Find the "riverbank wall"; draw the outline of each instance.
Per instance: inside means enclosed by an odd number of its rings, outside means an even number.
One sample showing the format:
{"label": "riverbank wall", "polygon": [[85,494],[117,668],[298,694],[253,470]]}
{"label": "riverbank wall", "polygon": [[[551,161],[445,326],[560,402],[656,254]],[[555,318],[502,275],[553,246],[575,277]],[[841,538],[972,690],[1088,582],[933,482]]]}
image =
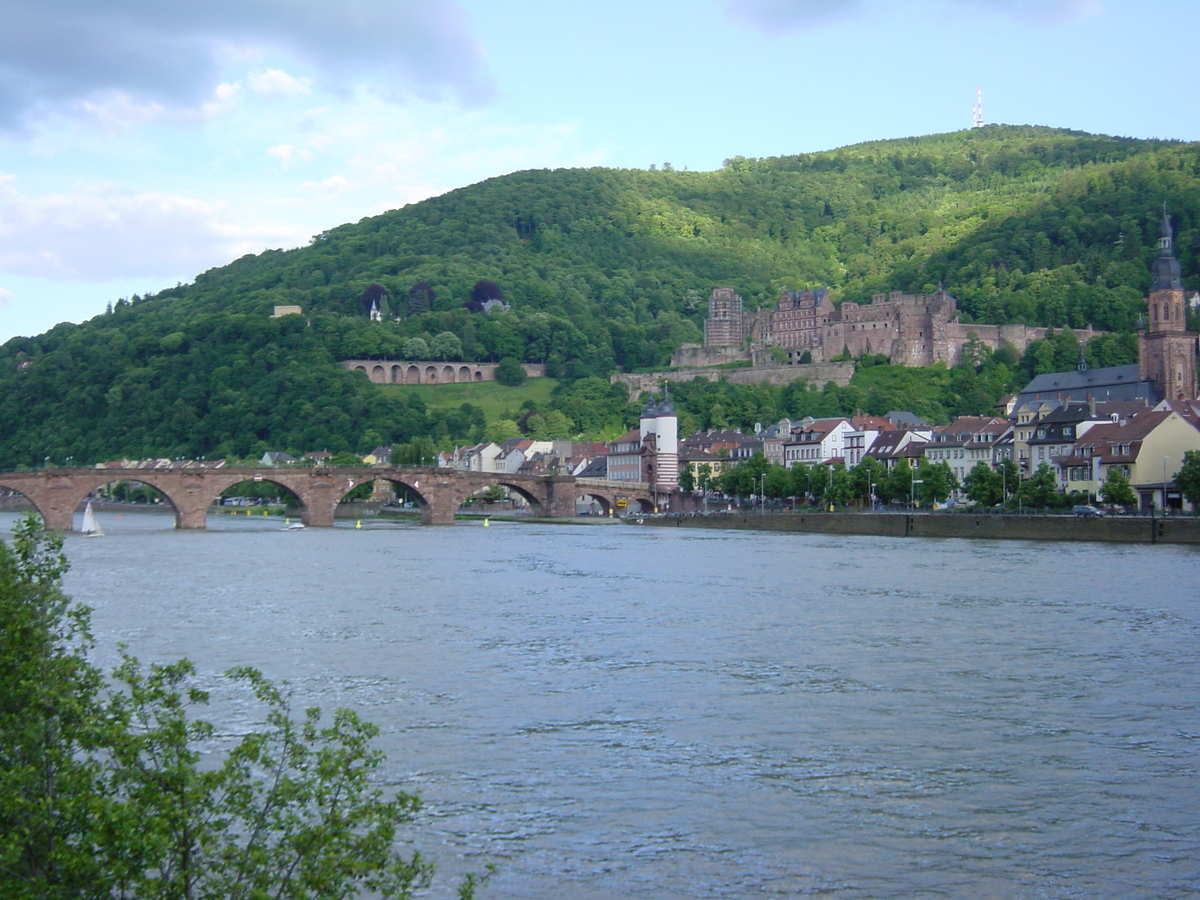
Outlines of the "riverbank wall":
{"label": "riverbank wall", "polygon": [[1075,541],[1134,543],[1160,543],[1200,545],[1200,518],[1129,517],[1080,518],[1048,515],[983,515],[932,513],[899,514],[891,513],[767,513],[763,514],[734,514],[703,516],[651,516],[631,520],[644,526],[759,530],[763,531],[934,538],[967,538],[996,540]]}

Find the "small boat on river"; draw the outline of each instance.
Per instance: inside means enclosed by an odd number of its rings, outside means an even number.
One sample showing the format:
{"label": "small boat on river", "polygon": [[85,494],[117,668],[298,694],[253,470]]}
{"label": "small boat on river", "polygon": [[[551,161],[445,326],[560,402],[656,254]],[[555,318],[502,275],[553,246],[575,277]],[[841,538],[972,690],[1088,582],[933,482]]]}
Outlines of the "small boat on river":
{"label": "small boat on river", "polygon": [[86,537],[97,537],[104,536],[104,532],[99,527],[93,509],[91,501],[88,501],[86,505],[82,523],[81,534]]}

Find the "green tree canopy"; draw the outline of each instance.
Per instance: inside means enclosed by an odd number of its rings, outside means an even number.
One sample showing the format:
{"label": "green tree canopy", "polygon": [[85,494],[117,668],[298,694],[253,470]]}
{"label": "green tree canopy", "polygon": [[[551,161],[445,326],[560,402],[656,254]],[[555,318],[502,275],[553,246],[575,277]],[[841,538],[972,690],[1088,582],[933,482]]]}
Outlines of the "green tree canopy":
{"label": "green tree canopy", "polygon": [[[59,537],[47,535],[30,519],[18,526],[12,549],[0,543],[0,894],[13,900],[67,897],[100,900],[116,897],[213,899],[266,897],[294,900],[358,896],[363,890],[382,897],[405,898],[429,882],[432,867],[420,854],[397,851],[398,825],[411,820],[418,798],[403,792],[388,795],[372,780],[383,756],[370,745],[378,730],[342,708],[329,719],[313,708],[295,716],[285,693],[249,667],[228,673],[248,685],[263,713],[262,727],[236,740],[216,765],[202,763],[201,749],[218,738],[215,727],[191,714],[208,696],[195,685],[190,662],[144,667],[126,652],[109,682],[89,660],[88,609],[70,603],[59,587],[67,566]],[[476,880],[468,878],[459,893],[470,897]]]}
{"label": "green tree canopy", "polygon": [[[1185,451],[1181,467],[1174,478],[1174,482],[1184,497],[1194,509],[1200,508],[1200,451]],[[1134,505],[1136,498],[1134,499],[1123,505]],[[1119,502],[1114,500],[1109,502]]]}
{"label": "green tree canopy", "polygon": [[[1116,467],[1110,467],[1104,483],[1101,487],[1099,493],[1105,502],[1114,506],[1133,507],[1137,505],[1137,497],[1128,479]],[[1197,459],[1197,468],[1200,469],[1200,459]]]}
{"label": "green tree canopy", "polygon": [[977,504],[989,507],[994,506],[1002,502],[1002,490],[1001,477],[986,461],[979,461],[966,475],[963,486],[968,497]]}

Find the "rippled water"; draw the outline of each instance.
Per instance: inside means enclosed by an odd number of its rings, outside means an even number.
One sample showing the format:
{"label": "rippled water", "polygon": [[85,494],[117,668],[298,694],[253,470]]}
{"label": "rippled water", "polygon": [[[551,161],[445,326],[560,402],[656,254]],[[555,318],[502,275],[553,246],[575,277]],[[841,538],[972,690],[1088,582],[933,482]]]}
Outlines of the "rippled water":
{"label": "rippled water", "polygon": [[[215,520],[207,533],[175,532],[165,516],[107,514],[103,540],[68,539],[70,592],[92,606],[103,659],[119,639],[148,661],[187,655],[216,690],[226,667],[251,663],[295,686],[300,704],[351,705],[382,727],[390,781],[421,793],[427,804],[413,837],[444,871],[443,897],[456,872],[499,866],[483,898],[1029,898],[1167,898],[1195,896],[1200,880],[1199,553],[1180,547],[899,539],[567,525],[382,525],[282,533],[276,520]],[[236,699],[211,711],[236,722]]]}

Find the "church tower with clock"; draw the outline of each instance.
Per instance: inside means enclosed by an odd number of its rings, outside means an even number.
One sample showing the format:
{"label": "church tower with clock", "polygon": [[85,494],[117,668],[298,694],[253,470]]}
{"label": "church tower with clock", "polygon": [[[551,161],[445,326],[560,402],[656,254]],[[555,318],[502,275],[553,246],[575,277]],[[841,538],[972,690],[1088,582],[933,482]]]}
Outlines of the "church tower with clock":
{"label": "church tower with clock", "polygon": [[1139,378],[1151,381],[1164,400],[1192,400],[1197,398],[1197,354],[1199,333],[1187,331],[1185,293],[1181,278],[1180,265],[1174,254],[1173,233],[1165,208],[1160,233],[1158,254],[1151,267],[1152,285],[1146,301],[1148,307],[1146,327],[1138,333],[1139,365]]}

